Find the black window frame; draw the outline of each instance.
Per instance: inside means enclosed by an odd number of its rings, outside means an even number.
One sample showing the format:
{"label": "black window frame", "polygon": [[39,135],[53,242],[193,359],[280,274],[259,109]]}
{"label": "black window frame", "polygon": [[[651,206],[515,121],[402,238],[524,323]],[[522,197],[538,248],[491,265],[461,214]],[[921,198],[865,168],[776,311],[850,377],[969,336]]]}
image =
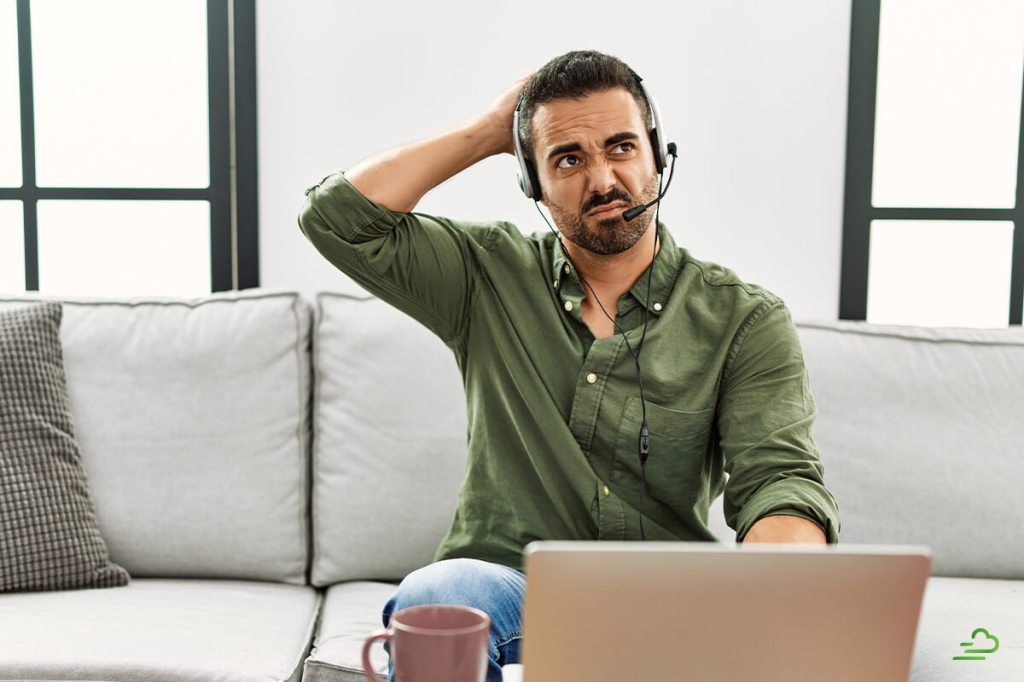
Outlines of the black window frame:
{"label": "black window frame", "polygon": [[873,219],[1014,221],[1008,320],[1010,325],[1021,325],[1024,308],[1024,95],[1019,125],[1017,178],[1014,209],[956,208],[904,208],[876,207],[871,204],[881,0],[853,0],[851,20],[845,189],[839,318],[845,320],[866,320],[870,245],[870,224]]}
{"label": "black window frame", "polygon": [[22,167],[22,185],[18,188],[0,188],[0,200],[20,200],[23,207],[26,291],[39,291],[39,259],[37,201],[44,200],[203,200],[210,202],[211,292],[259,287],[258,228],[257,124],[255,0],[206,0],[207,16],[210,182],[207,188],[156,188],[37,187],[36,172],[30,0],[16,0],[19,66]]}

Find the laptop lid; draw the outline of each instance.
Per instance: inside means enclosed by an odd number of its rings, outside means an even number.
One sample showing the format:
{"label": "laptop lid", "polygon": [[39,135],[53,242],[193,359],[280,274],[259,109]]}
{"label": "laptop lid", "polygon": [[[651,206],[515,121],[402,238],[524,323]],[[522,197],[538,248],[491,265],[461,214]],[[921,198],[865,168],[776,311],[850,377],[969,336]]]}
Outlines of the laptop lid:
{"label": "laptop lid", "polygon": [[533,542],[524,549],[527,583],[524,609],[523,682],[597,682],[694,680],[784,682],[907,681],[923,596],[931,564],[931,550],[921,546],[773,544],[730,545],[702,542]]}

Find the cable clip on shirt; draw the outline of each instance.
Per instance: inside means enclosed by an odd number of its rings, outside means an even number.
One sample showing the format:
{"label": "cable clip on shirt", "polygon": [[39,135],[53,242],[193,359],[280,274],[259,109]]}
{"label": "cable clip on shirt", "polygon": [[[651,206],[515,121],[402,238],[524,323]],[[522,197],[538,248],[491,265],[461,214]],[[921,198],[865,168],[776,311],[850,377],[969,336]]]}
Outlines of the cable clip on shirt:
{"label": "cable clip on shirt", "polygon": [[641,465],[645,465],[649,454],[649,433],[646,421],[645,420],[642,424],[639,437],[639,456]]}

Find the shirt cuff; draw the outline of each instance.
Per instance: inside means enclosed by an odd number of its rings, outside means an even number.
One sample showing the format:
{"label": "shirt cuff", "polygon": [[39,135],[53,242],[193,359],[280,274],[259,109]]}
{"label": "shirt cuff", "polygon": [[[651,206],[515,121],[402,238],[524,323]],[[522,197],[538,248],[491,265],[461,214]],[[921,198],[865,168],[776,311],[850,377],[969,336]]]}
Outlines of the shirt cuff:
{"label": "shirt cuff", "polygon": [[318,183],[306,189],[307,206],[321,216],[333,232],[349,243],[360,243],[384,236],[398,223],[399,219],[396,214],[366,197],[349,182],[343,173],[339,171],[326,177]]}
{"label": "shirt cuff", "polygon": [[741,542],[754,524],[763,517],[775,515],[792,515],[814,522],[824,531],[827,544],[838,544],[840,525],[838,510],[835,500],[823,487],[814,482],[801,479],[791,478],[780,480],[765,488],[749,500],[740,511],[736,524],[737,542]]}

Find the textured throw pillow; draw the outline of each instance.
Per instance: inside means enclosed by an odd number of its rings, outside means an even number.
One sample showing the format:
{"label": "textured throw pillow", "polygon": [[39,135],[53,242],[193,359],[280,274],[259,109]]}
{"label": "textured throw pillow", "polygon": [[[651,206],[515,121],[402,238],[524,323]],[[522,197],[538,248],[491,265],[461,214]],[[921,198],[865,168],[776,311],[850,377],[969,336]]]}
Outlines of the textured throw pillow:
{"label": "textured throw pillow", "polygon": [[0,313],[0,592],[54,590],[123,586],[130,580],[125,570],[109,561],[107,548],[100,534],[88,491],[72,423],[59,335],[62,307],[54,301]]}

